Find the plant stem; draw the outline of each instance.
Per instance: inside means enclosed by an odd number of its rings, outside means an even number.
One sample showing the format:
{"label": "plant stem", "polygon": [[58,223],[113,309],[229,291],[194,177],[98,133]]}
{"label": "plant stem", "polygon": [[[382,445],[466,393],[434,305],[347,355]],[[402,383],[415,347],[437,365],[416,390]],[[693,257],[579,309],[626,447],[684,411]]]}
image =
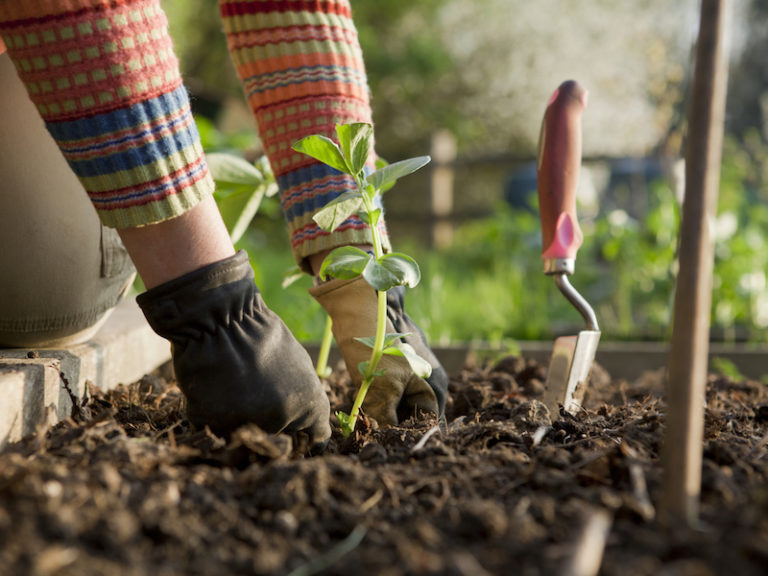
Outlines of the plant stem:
{"label": "plant stem", "polygon": [[376,368],[383,354],[383,345],[386,334],[386,314],[387,308],[386,291],[377,291],[377,325],[376,336],[368,367],[362,381],[349,415],[349,424],[348,433],[354,431],[360,408],[376,374]]}
{"label": "plant stem", "polygon": [[318,355],[316,370],[317,373],[320,378],[326,378],[330,373],[328,365],[328,361],[331,344],[333,336],[332,333],[332,320],[330,316],[327,316],[321,346]]}
{"label": "plant stem", "polygon": [[[386,335],[386,316],[387,308],[386,291],[377,291],[377,312],[376,331],[374,344],[365,374],[363,374],[363,379],[350,412],[349,427],[349,434],[354,430],[360,408],[376,374],[376,368],[383,354],[384,342]],[[370,225],[375,258],[379,258],[383,255],[383,251],[378,224],[378,219]],[[376,206],[371,206],[363,193],[364,207],[368,214],[372,214]],[[356,178],[361,194],[364,189],[363,183],[360,178]]]}
{"label": "plant stem", "polygon": [[362,403],[372,383],[373,377],[364,377],[361,383],[361,385],[356,396],[351,410],[349,416],[348,428],[346,430],[342,430],[345,437],[352,433],[355,429],[356,423]]}
{"label": "plant stem", "polygon": [[368,367],[367,376],[372,378],[375,373],[377,365],[383,354],[383,346],[386,333],[386,314],[387,308],[386,291],[377,291],[377,327],[374,345]]}
{"label": "plant stem", "polygon": [[[375,259],[383,257],[383,250],[377,218],[376,221],[371,223],[370,226]],[[365,188],[365,181],[359,174],[355,179],[363,200],[364,207],[367,214],[371,215],[377,208],[370,202],[364,192]]]}

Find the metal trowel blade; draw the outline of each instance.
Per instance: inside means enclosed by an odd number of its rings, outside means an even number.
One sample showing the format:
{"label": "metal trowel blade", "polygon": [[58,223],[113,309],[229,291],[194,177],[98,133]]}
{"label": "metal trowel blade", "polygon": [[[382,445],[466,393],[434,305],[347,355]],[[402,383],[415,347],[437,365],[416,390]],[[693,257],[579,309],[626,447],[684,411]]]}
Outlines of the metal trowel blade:
{"label": "metal trowel blade", "polygon": [[558,413],[561,404],[567,412],[572,414],[578,411],[581,406],[590,372],[593,363],[600,338],[601,331],[580,331],[577,336],[569,336],[559,337],[555,341],[548,371],[543,401],[547,406],[554,418]]}

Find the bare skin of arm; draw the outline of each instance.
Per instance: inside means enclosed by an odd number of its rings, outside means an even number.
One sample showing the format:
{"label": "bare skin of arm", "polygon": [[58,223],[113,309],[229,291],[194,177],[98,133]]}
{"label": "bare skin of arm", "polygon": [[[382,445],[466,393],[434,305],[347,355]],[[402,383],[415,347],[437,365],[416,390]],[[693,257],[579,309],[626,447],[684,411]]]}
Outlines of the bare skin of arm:
{"label": "bare skin of arm", "polygon": [[235,251],[213,197],[208,197],[192,209],[178,217],[155,224],[140,227],[119,229],[118,232],[147,290],[210,264],[217,262],[234,255]]}

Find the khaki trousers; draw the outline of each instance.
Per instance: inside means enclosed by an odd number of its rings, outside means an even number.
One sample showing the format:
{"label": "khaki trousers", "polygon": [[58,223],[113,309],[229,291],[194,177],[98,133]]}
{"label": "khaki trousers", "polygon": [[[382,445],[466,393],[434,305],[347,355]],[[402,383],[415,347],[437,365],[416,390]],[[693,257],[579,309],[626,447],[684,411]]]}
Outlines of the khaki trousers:
{"label": "khaki trousers", "polygon": [[84,190],[70,169],[28,97],[7,54],[0,56],[0,347],[55,347],[81,342],[89,338],[126,293],[135,276],[133,266],[116,232],[102,226]]}

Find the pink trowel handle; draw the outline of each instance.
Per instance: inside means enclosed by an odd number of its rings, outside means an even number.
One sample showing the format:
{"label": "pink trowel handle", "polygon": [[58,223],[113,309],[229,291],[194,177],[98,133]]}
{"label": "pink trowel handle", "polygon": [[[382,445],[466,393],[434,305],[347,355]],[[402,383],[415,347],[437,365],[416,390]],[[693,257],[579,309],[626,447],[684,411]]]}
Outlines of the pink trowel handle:
{"label": "pink trowel handle", "polygon": [[543,119],[540,136],[537,173],[537,183],[542,232],[543,248],[542,257],[545,261],[574,259],[583,239],[576,215],[576,193],[581,162],[581,116],[587,104],[587,92],[578,82],[570,80],[560,85],[549,100]]}

